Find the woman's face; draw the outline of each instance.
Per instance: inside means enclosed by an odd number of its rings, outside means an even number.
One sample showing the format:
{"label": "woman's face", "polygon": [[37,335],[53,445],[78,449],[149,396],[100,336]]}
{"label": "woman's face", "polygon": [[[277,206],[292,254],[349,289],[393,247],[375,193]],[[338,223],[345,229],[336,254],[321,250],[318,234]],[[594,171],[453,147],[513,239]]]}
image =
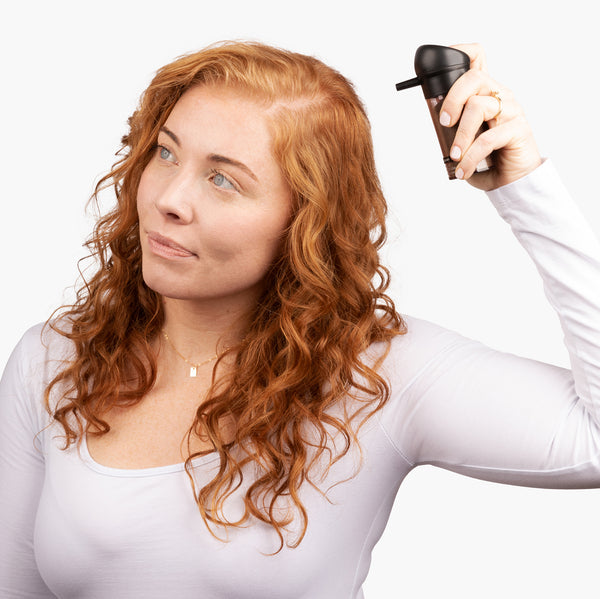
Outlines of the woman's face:
{"label": "woman's face", "polygon": [[271,138],[262,106],[237,92],[220,87],[197,86],[185,92],[173,109],[158,137],[158,147],[141,177],[137,196],[144,279],[148,286],[165,297],[190,300],[209,300],[235,298],[243,303],[255,301],[262,290],[262,281],[278,252],[283,232],[290,218],[290,193],[271,151]]}

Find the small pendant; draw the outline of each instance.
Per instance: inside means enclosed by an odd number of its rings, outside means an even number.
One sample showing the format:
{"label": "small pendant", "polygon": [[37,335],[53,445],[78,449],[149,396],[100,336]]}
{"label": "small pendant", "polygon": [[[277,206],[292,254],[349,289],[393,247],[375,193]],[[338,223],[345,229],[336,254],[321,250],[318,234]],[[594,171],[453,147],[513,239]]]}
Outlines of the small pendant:
{"label": "small pendant", "polygon": [[197,367],[195,366],[191,366],[189,376],[192,377],[197,377]]}

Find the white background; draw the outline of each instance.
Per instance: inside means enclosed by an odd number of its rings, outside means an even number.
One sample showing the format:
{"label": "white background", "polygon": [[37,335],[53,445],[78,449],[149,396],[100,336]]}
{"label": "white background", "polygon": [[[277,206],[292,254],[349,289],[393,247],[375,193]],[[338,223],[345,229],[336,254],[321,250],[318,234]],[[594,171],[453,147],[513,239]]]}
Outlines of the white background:
{"label": "white background", "polygon": [[[156,69],[180,55],[222,39],[254,39],[317,56],[352,79],[370,114],[381,179],[390,205],[390,239],[384,255],[394,274],[392,294],[400,311],[435,321],[503,350],[567,366],[560,327],[546,303],[536,271],[484,195],[462,182],[449,182],[420,88],[396,93],[394,83],[413,76],[412,64],[415,48],[424,43],[450,44],[477,40],[485,46],[492,75],[515,92],[526,111],[544,155],[551,156],[593,228],[600,234],[600,208],[596,186],[599,129],[597,19],[590,2],[538,2],[424,1],[406,2],[245,1],[105,0],[100,3],[23,1],[4,9],[0,28],[2,145],[0,247],[2,283],[0,367],[26,328],[47,318],[53,309],[69,298],[92,219],[83,209],[96,181],[111,165],[128,117]],[[539,491],[483,483],[428,467],[412,472],[401,489],[388,528],[376,549],[365,591],[367,599],[401,597],[597,597],[600,525],[598,491]]]}

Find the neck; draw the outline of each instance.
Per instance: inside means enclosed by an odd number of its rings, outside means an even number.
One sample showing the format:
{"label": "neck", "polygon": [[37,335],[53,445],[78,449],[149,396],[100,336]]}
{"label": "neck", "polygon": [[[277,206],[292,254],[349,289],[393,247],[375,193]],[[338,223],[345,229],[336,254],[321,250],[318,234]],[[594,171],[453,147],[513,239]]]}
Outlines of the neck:
{"label": "neck", "polygon": [[192,361],[200,361],[213,355],[238,342],[243,338],[247,324],[247,310],[235,305],[228,305],[221,300],[207,301],[200,303],[170,298],[163,298],[163,306],[165,317],[164,328],[167,332],[170,339],[179,352]]}

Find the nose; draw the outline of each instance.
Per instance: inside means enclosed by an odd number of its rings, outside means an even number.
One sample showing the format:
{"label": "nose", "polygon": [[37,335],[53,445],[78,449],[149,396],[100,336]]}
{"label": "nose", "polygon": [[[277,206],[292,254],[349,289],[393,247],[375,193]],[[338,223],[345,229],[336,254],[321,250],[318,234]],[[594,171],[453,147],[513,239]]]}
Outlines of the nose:
{"label": "nose", "polygon": [[194,196],[197,192],[191,180],[182,173],[182,175],[175,177],[155,195],[155,204],[157,208],[168,220],[181,224],[187,224],[192,222],[194,214],[193,206]]}

